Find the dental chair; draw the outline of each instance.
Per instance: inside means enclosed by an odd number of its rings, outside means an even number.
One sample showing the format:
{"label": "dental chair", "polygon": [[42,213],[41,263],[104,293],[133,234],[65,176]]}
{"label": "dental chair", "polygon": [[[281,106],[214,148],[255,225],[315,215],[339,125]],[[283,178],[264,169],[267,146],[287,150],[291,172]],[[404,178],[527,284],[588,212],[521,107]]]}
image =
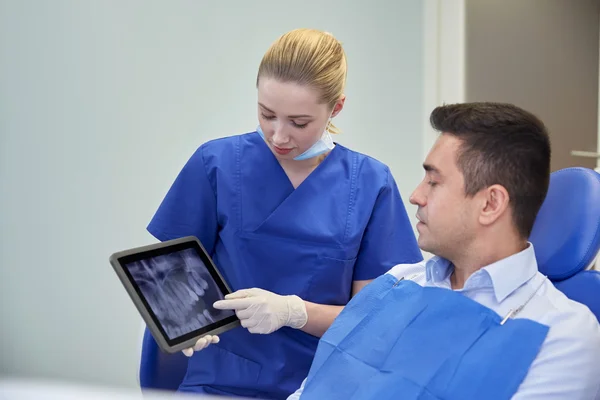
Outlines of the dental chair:
{"label": "dental chair", "polygon": [[150,389],[151,390],[176,391],[183,380],[187,370],[188,358],[181,352],[170,354],[165,352],[160,349],[152,335],[148,329],[144,327],[141,349],[141,355],[139,373],[139,382],[142,390]]}
{"label": "dental chair", "polygon": [[556,287],[572,300],[585,304],[600,321],[600,271],[591,269],[598,258],[600,247],[600,173],[590,169],[575,167],[557,171],[551,174],[549,191],[535,222],[530,239],[535,248],[539,271],[548,277]]}
{"label": "dental chair", "polygon": [[[568,168],[552,173],[548,194],[535,222],[530,240],[534,245],[540,272],[546,275],[565,295],[574,300],[587,305],[600,321],[600,271],[590,270],[600,251],[600,174],[590,169],[582,168]],[[185,376],[188,359],[182,353],[168,354],[161,351],[149,331],[145,329],[143,336],[139,377],[141,389],[157,389],[175,391]]]}

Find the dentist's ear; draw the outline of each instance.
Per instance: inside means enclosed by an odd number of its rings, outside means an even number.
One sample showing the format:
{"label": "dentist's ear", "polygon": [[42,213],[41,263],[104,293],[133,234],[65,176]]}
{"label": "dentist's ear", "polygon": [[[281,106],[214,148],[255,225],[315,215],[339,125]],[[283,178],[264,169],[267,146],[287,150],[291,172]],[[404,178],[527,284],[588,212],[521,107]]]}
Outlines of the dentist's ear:
{"label": "dentist's ear", "polygon": [[344,93],[336,103],[334,106],[333,111],[330,118],[332,118],[339,114],[343,108],[345,103],[346,97],[346,96]]}

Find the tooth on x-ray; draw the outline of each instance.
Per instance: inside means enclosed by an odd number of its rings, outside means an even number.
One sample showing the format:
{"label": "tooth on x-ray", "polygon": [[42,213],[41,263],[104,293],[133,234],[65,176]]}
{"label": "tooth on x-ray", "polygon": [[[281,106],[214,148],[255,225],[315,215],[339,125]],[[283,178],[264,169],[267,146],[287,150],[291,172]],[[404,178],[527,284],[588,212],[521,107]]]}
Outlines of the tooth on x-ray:
{"label": "tooth on x-ray", "polygon": [[170,338],[181,336],[206,326],[218,319],[233,315],[233,311],[227,310],[216,310],[211,306],[214,302],[223,298],[219,289],[202,261],[193,249],[187,249],[182,251],[135,262],[128,265],[129,270],[157,318]]}

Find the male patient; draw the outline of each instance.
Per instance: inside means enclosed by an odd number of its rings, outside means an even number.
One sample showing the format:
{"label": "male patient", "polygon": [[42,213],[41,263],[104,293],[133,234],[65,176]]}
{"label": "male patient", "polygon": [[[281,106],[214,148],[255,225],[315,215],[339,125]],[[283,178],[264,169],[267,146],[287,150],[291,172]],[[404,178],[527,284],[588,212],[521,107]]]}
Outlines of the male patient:
{"label": "male patient", "polygon": [[417,207],[419,247],[435,256],[418,264],[398,265],[366,287],[350,302],[321,340],[308,377],[290,399],[439,399],[455,400],[472,399],[600,400],[600,325],[588,308],[565,297],[538,271],[533,246],[528,240],[534,221],[547,193],[550,170],[550,143],[545,127],[535,116],[513,105],[489,103],[471,103],[438,107],[431,114],[431,125],[441,133],[424,163],[425,177],[409,199]]}

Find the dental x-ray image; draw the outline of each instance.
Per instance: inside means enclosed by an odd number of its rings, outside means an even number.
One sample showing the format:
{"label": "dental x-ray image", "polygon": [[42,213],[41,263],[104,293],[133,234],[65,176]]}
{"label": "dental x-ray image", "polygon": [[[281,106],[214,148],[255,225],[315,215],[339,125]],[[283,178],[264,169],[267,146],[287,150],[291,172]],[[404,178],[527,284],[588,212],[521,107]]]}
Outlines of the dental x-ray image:
{"label": "dental x-ray image", "polygon": [[130,263],[126,266],[169,338],[173,339],[206,326],[218,320],[235,314],[230,310],[217,310],[212,306],[215,301],[223,299],[223,295],[202,261],[194,249],[187,249],[180,251]]}

